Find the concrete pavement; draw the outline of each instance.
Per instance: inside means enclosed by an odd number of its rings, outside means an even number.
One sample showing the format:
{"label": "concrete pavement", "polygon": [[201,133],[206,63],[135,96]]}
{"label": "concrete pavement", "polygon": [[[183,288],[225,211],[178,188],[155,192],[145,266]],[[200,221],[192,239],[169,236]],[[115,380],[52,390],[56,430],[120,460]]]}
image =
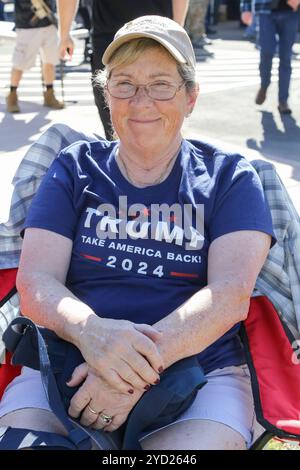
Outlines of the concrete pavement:
{"label": "concrete pavement", "polygon": [[[254,105],[254,99],[259,86],[259,78],[257,74],[257,83],[236,84],[234,88],[221,90],[214,93],[200,95],[196,111],[191,117],[188,127],[189,134],[195,137],[200,133],[203,138],[238,151],[249,158],[261,158],[266,159],[274,163],[288,190],[299,213],[300,211],[300,34],[294,48],[297,55],[293,63],[293,73],[290,91],[290,104],[293,111],[293,116],[281,116],[277,109],[278,77],[277,69],[278,65],[278,59],[274,58],[272,83],[269,88],[266,102],[261,106]],[[241,39],[242,32],[236,23],[225,23],[219,26],[220,37],[207,49],[215,52],[215,59],[208,59],[217,61],[219,56],[223,54],[232,65],[232,75],[238,75],[245,64],[241,58],[240,66],[229,58],[238,50],[246,58],[255,54],[258,65],[259,54],[252,43]],[[253,70],[249,68],[249,80],[254,79]],[[201,90],[201,71],[199,71],[199,78]]]}
{"label": "concrete pavement", "polygon": [[[277,110],[277,78],[276,73],[268,93],[268,97],[264,105],[259,107],[254,104],[254,97],[259,85],[258,66],[258,52],[252,44],[242,38],[242,31],[236,21],[218,24],[218,33],[211,46],[207,48],[214,56],[205,56],[198,54],[197,74],[200,82],[201,93],[193,114],[186,122],[184,128],[185,137],[207,140],[229,149],[238,151],[249,158],[264,158],[275,164],[278,172],[284,181],[297,208],[300,213],[300,38],[294,48],[298,55],[294,62],[294,73],[292,82],[290,103],[293,110],[293,116],[281,117]],[[5,97],[9,83],[8,72],[8,64],[3,75],[0,65],[0,221],[6,218],[10,200],[11,188],[10,182],[18,163],[31,143],[49,126],[55,122],[63,122],[75,128],[89,132],[103,133],[96,109],[92,102],[92,94],[88,79],[88,65],[78,65],[78,70],[74,68],[73,82],[76,83],[76,76],[87,77],[85,84],[84,98],[76,103],[69,103],[63,111],[52,111],[42,106],[40,97],[38,103],[31,100],[26,101],[26,85],[24,85],[24,99],[21,103],[23,112],[18,115],[10,115],[5,112]],[[8,62],[14,44],[1,42],[0,47],[0,62]],[[66,76],[65,83],[67,98],[71,85],[71,73]],[[78,43],[77,50],[80,56],[82,45]],[[59,81],[55,87],[59,92]]]}

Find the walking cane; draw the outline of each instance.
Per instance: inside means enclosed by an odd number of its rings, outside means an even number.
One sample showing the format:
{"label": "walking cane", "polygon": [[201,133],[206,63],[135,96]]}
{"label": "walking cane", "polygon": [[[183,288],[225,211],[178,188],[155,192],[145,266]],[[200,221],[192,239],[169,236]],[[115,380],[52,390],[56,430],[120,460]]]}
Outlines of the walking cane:
{"label": "walking cane", "polygon": [[[60,59],[60,65],[59,63],[60,69],[61,89],[62,101],[64,103],[72,103],[74,104],[78,102],[77,100],[69,100],[65,101],[64,96],[64,70],[65,61],[64,59]],[[70,55],[69,49],[67,49],[68,54]]]}

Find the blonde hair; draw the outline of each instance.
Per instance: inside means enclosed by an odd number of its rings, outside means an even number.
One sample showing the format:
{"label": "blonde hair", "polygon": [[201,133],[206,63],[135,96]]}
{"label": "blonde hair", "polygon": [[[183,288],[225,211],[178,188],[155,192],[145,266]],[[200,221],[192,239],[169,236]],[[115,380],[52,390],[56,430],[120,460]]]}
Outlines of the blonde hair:
{"label": "blonde hair", "polygon": [[137,38],[122,44],[112,55],[109,62],[104,70],[97,71],[93,79],[94,86],[100,86],[103,90],[107,81],[110,77],[113,69],[119,66],[132,64],[134,62],[147,50],[152,49],[160,50],[166,54],[177,63],[178,72],[185,84],[187,92],[195,89],[196,85],[195,70],[190,66],[176,62],[174,58],[165,47],[158,42],[151,38]]}

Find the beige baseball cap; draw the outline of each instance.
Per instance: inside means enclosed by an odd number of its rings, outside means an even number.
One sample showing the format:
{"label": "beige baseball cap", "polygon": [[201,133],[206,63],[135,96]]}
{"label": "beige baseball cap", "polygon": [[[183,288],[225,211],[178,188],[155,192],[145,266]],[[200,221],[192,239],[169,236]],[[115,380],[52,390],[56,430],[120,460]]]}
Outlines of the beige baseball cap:
{"label": "beige baseball cap", "polygon": [[113,53],[123,44],[133,39],[140,38],[151,38],[162,44],[180,64],[187,64],[195,68],[196,66],[196,60],[192,44],[186,31],[176,22],[168,18],[155,15],[147,15],[135,19],[127,23],[115,34],[114,39],[104,52],[102,59],[103,64],[107,65]]}

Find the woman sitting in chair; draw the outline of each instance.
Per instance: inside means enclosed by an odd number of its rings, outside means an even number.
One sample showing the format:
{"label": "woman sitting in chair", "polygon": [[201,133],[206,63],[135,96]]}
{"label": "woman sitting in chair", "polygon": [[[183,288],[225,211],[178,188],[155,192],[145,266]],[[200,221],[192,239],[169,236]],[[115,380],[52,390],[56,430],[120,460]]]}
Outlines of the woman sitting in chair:
{"label": "woman sitting in chair", "polygon": [[[186,31],[172,20],[156,16],[145,16],[132,21],[119,30],[102,58],[106,68],[97,79],[104,89],[118,141],[78,142],[63,150],[46,175],[28,213],[17,285],[20,295],[22,313],[78,348],[86,361],[75,369],[68,383],[69,388],[81,384],[71,401],[68,415],[95,429],[116,430],[126,421],[129,413],[145,392],[157,384],[161,373],[182,358],[197,355],[208,382],[198,393],[194,403],[174,423],[143,438],[141,444],[144,449],[246,449],[252,441],[255,417],[249,374],[238,333],[240,324],[247,316],[250,298],[256,279],[268,253],[273,235],[271,220],[259,179],[250,164],[240,155],[226,153],[202,142],[183,139],[181,130],[184,119],[192,113],[198,94],[194,52]],[[64,434],[64,430],[52,412],[46,399],[38,371],[24,367],[21,375],[10,384],[0,405],[0,426],[22,427]]]}

